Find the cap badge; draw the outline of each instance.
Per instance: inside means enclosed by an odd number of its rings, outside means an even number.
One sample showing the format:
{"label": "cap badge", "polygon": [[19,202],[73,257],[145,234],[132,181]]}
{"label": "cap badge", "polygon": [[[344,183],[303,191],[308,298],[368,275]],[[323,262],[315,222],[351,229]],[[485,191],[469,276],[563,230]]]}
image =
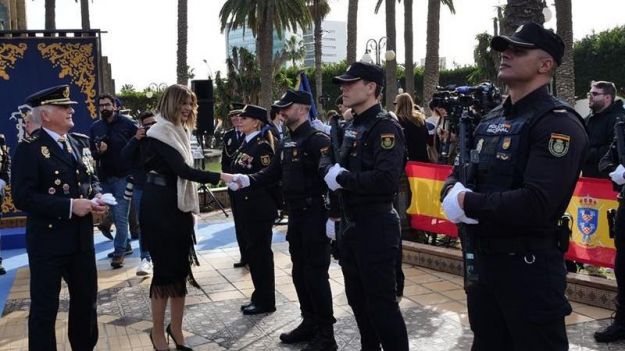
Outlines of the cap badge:
{"label": "cap badge", "polygon": [[63,91],[63,94],[64,98],[69,98],[70,92],[69,88],[70,87],[66,86]]}
{"label": "cap badge", "polygon": [[521,31],[523,29],[524,25],[520,25],[515,31],[515,33],[517,33]]}

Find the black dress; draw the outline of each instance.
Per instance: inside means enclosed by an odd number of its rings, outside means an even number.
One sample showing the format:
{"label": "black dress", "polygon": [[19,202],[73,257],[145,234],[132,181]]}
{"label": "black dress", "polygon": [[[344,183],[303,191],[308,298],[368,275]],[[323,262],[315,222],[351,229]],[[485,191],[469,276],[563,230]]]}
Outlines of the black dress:
{"label": "black dress", "polygon": [[419,126],[412,122],[400,118],[399,121],[401,125],[404,129],[404,133],[406,142],[407,155],[408,161],[429,162],[427,151],[427,143],[429,136],[426,124]]}
{"label": "black dress", "polygon": [[[197,265],[197,260],[193,246],[195,241],[193,213],[179,211],[177,204],[177,181],[178,177],[201,183],[218,183],[220,179],[219,173],[201,171],[188,166],[179,152],[172,147],[158,140],[147,137],[142,144],[141,152],[144,162],[144,168],[148,176],[141,201],[140,212],[140,220],[142,227],[142,235],[152,258],[154,272],[150,289],[150,297],[160,298],[185,296],[187,292],[186,285],[187,280],[194,286],[199,288],[192,275],[190,265],[193,261]],[[149,173],[158,173],[160,181],[155,184],[150,178]]]}
{"label": "black dress", "polygon": [[[246,250],[248,263],[255,290],[252,295],[251,302],[258,307],[269,308],[275,307],[275,284],[273,254],[271,248],[272,226],[277,214],[275,199],[271,192],[271,188],[250,189],[249,187],[234,192],[237,215],[235,219],[238,223],[238,227],[245,237],[247,244]],[[233,173],[248,174],[253,174],[268,166],[274,154],[272,146],[258,133],[247,142],[243,143],[234,155],[231,169]]]}

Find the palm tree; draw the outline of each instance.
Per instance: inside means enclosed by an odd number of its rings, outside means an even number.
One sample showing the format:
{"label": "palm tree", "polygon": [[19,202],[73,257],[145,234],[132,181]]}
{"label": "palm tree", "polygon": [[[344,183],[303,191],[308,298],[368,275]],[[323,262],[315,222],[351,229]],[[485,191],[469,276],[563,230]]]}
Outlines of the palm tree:
{"label": "palm tree", "polygon": [[404,0],[404,15],[405,19],[404,24],[405,56],[405,87],[406,91],[410,96],[414,97],[414,70],[413,47],[413,0]]}
{"label": "palm tree", "polygon": [[177,84],[188,85],[189,69],[187,65],[187,38],[188,30],[187,26],[188,12],[188,0],[178,0],[178,26],[177,55]]}
{"label": "palm tree", "polygon": [[310,13],[314,24],[314,42],[315,64],[315,70],[314,74],[315,78],[315,87],[316,103],[319,113],[323,113],[323,105],[319,100],[322,95],[322,71],[321,67],[322,61],[322,21],[330,11],[330,7],[326,0],[308,0]]}
{"label": "palm tree", "polygon": [[358,6],[358,0],[349,0],[348,6],[347,25],[347,64],[349,65],[356,61],[357,52],[357,28]]}
{"label": "palm tree", "polygon": [[56,29],[55,18],[55,9],[56,1],[54,0],[45,0],[45,29],[48,30],[54,30]]}
{"label": "palm tree", "polygon": [[[397,63],[396,58],[392,60],[387,60],[385,64],[385,79],[386,83],[385,88],[385,105],[388,110],[392,109],[394,99],[397,94],[397,83],[396,85],[397,77]],[[395,0],[384,0],[385,4],[386,24],[386,49],[389,51],[396,51],[396,39],[395,16]],[[383,0],[378,0],[376,5],[375,12],[377,14]]]}
{"label": "palm tree", "polygon": [[[90,17],[89,4],[89,0],[80,0],[81,12],[81,29],[86,30],[90,29]],[[75,1],[78,2],[78,0]]]}
{"label": "palm tree", "polygon": [[302,60],[305,56],[305,47],[302,40],[296,35],[292,35],[285,43],[284,51],[285,51],[288,60],[291,60],[293,67],[296,67],[296,61]]}
{"label": "palm tree", "polygon": [[289,29],[294,32],[298,28],[306,28],[310,25],[311,17],[304,0],[226,0],[220,11],[221,31],[248,27],[257,39],[256,54],[260,69],[261,86],[260,105],[268,108],[272,102],[273,69],[272,65],[273,53],[273,29],[282,37],[284,29]]}
{"label": "palm tree", "polygon": [[439,80],[439,47],[440,25],[440,7],[441,3],[447,6],[452,14],[455,14],[455,9],[453,4],[453,0],[428,0],[427,30],[426,45],[426,52],[423,83],[423,104],[427,110],[429,110],[428,106],[425,102],[429,100],[434,92]]}
{"label": "palm tree", "polygon": [[555,0],[555,4],[557,19],[557,32],[561,37],[565,45],[565,49],[562,63],[556,71],[556,91],[558,96],[566,101],[571,105],[575,105],[575,77],[574,66],[572,17],[571,0]]}
{"label": "palm tree", "polygon": [[504,9],[504,16],[501,28],[501,34],[507,35],[513,33],[520,25],[531,21],[540,24],[544,24],[544,16],[542,11],[544,7],[544,0],[507,0],[507,4]]}

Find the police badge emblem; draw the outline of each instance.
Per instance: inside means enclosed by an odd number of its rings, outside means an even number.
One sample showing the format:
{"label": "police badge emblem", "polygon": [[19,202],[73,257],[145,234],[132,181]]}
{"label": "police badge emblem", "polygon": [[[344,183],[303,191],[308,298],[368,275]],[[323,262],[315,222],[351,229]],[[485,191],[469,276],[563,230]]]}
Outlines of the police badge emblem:
{"label": "police badge emblem", "polygon": [[391,133],[386,133],[388,134],[381,134],[381,147],[384,149],[391,149],[394,147],[395,143],[395,135]]}
{"label": "police badge emblem", "polygon": [[270,159],[269,155],[261,155],[260,160],[262,165],[264,166],[268,166],[270,163]]}
{"label": "police badge emblem", "polygon": [[552,133],[549,141],[548,146],[549,151],[553,156],[557,157],[561,157],[565,156],[568,152],[570,141],[570,136],[556,133]]}
{"label": "police badge emblem", "polygon": [[48,146],[41,146],[41,154],[46,158],[50,158],[50,152],[48,148],[46,147]]}
{"label": "police badge emblem", "polygon": [[502,144],[502,148],[505,150],[509,149],[511,142],[511,138],[509,137],[505,137]]}

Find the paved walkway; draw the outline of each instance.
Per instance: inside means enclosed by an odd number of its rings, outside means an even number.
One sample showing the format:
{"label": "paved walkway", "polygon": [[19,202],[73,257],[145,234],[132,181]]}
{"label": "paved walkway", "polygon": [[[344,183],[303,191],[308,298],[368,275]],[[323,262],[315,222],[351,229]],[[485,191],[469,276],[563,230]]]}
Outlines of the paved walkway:
{"label": "paved walkway", "polygon": [[[198,231],[198,254],[201,266],[194,268],[194,275],[210,296],[190,287],[183,327],[187,343],[197,350],[300,350],[304,345],[285,346],[279,343],[278,334],[296,326],[300,320],[296,294],[291,280],[288,244],[284,242],[283,226],[276,226],[273,246],[275,265],[277,312],[256,316],[242,316],[238,307],[248,301],[253,288],[248,269],[233,269],[232,264],[239,259],[232,224],[220,214],[205,215]],[[400,304],[408,328],[411,350],[469,350],[473,338],[468,323],[466,303],[461,277],[414,266],[404,265],[406,280],[405,294]],[[135,268],[139,261],[137,252],[127,260],[124,268],[116,270],[110,268],[106,253],[111,250],[111,242],[96,234],[99,281],[98,316],[100,337],[96,350],[152,350],[147,331],[151,328],[150,305],[148,295],[150,279],[135,276]],[[27,319],[29,304],[29,272],[22,253],[13,252],[8,260],[9,274],[0,278],[0,300],[3,288],[9,291],[4,306],[0,323],[0,350],[27,350]],[[566,319],[571,350],[624,350],[625,343],[597,345],[591,335],[598,327],[608,324],[611,311],[574,303],[574,313]],[[331,286],[334,299],[334,309],[337,320],[335,331],[340,350],[359,350],[359,333],[344,293],[343,278],[340,268],[334,261],[330,268]],[[67,340],[68,294],[65,286],[61,293],[61,303],[57,321],[58,350],[71,350]]]}

